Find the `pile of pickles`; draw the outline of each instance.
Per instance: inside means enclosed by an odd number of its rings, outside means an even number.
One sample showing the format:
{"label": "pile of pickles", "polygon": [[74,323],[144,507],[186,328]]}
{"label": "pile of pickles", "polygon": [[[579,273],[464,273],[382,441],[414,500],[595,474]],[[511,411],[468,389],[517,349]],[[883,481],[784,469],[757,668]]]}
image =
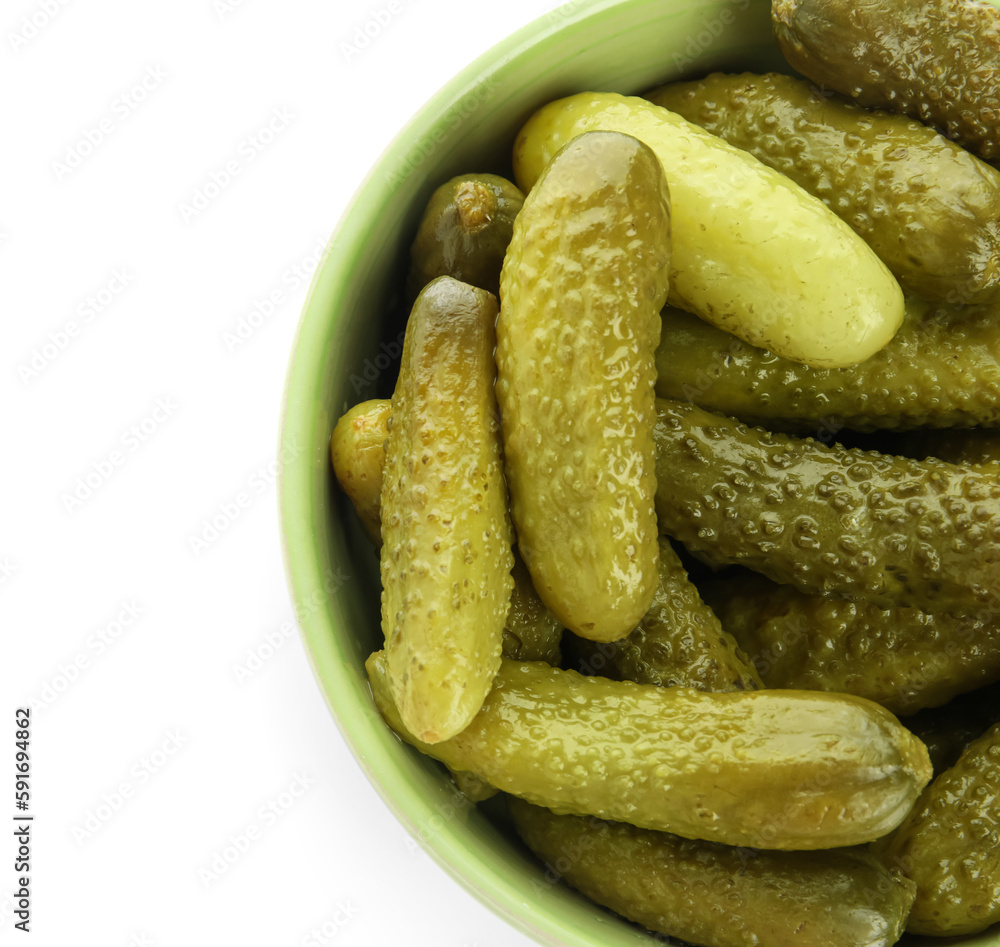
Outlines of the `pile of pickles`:
{"label": "pile of pickles", "polygon": [[444,765],[475,802],[503,793],[516,832],[557,878],[647,930],[705,947],[873,947],[893,944],[905,933],[946,936],[977,933],[1000,921],[1000,173],[989,162],[1000,156],[1000,12],[974,0],[911,0],[855,6],[840,0],[772,0],[776,38],[802,79],[742,73],[668,84],[637,98],[589,91],[547,104],[528,120],[513,146],[514,179],[471,173],[444,183],[432,196],[413,242],[407,288],[412,303],[393,399],[359,404],[340,418],[330,440],[334,472],[381,557],[383,647],[366,662],[375,704],[397,735]]}

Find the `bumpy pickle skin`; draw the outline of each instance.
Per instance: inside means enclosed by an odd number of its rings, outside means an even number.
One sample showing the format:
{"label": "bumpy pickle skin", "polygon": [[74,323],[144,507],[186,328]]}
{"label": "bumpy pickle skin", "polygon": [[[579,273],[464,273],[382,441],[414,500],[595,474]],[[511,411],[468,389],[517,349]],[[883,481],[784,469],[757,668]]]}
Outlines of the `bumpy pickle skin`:
{"label": "bumpy pickle skin", "polygon": [[701,81],[665,85],[646,94],[647,98],[732,143],[788,177],[822,201],[870,245],[897,278],[904,291],[952,304],[994,301],[1000,294],[1000,172],[935,131],[906,117],[883,111],[869,112],[844,97],[822,93],[809,83],[779,74],[716,74]]}
{"label": "bumpy pickle skin", "polygon": [[331,461],[340,486],[347,495],[366,534],[378,549],[381,545],[380,498],[385,460],[384,446],[387,435],[387,424],[391,411],[391,401],[387,399],[376,399],[361,403],[347,411],[338,421],[331,436],[330,445]]}
{"label": "bumpy pickle skin", "polygon": [[504,662],[478,716],[455,738],[431,745],[419,742],[403,725],[388,686],[383,652],[376,652],[366,664],[375,701],[386,722],[403,739],[454,770],[472,771],[492,786],[561,813],[589,815],[733,845],[798,850],[847,846],[872,841],[899,824],[932,774],[926,748],[889,713],[874,703],[849,696],[796,691],[713,693],[589,677],[537,663]]}
{"label": "bumpy pickle skin", "polygon": [[412,300],[426,284],[435,278],[447,275],[498,295],[500,273],[504,256],[512,234],[513,222],[523,203],[524,195],[512,182],[498,175],[482,173],[457,176],[438,187],[429,199],[411,248],[411,264],[407,284],[408,298]]}
{"label": "bumpy pickle skin", "polygon": [[772,0],[772,16],[776,38],[790,65],[822,87],[853,97],[861,106],[898,111],[937,129],[986,160],[1000,159],[1000,12],[989,3],[970,0],[883,0],[858,4],[849,0]]}
{"label": "bumpy pickle skin", "polygon": [[[352,408],[341,417],[331,438],[331,451],[336,474],[367,534],[377,549],[381,546],[381,515],[380,498],[385,460],[384,443],[387,436],[387,423],[391,413],[391,399],[375,399]],[[502,656],[522,661],[541,660],[551,664],[559,664],[563,626],[547,608],[537,595],[526,567],[515,547],[512,574],[513,586],[503,634]]]}
{"label": "bumpy pickle skin", "polygon": [[806,594],[786,585],[776,585],[761,575],[751,574],[732,579],[720,579],[705,593],[725,628],[741,646],[769,688],[810,689],[854,694],[877,702],[899,716],[913,714],[923,708],[940,706],[956,696],[1000,680],[1000,614],[993,612],[950,614],[931,614],[912,608],[882,609],[873,604]]}
{"label": "bumpy pickle skin", "polygon": [[751,345],[687,313],[670,307],[663,311],[663,334],[656,356],[658,370],[657,393],[660,397],[691,401],[711,410],[767,427],[833,437],[843,427],[861,431],[931,428],[1000,427],[1000,306],[959,307],[939,306],[909,297],[906,320],[898,333],[886,346],[860,365],[842,369],[818,369],[802,365]]}
{"label": "bumpy pickle skin", "polygon": [[667,538],[661,536],[659,547],[659,580],[652,604],[634,631],[621,641],[606,643],[578,641],[575,666],[583,673],[599,674],[614,679],[668,687],[679,686],[719,692],[757,690],[763,686],[761,679],[734,638],[724,630],[715,614],[703,601]]}
{"label": "bumpy pickle skin", "polygon": [[862,848],[815,852],[754,851],[640,829],[626,824],[555,813],[512,797],[507,802],[518,833],[532,851],[556,874],[589,898],[653,931],[706,947],[889,947],[901,937],[916,886],[897,871],[887,869]]}
{"label": "bumpy pickle skin", "polygon": [[1000,725],[994,726],[965,749],[955,766],[943,773],[925,790],[900,828],[874,846],[886,866],[901,868],[917,886],[917,896],[907,924],[908,932],[939,936],[952,936],[976,933],[1000,921]]}
{"label": "bumpy pickle skin", "polygon": [[612,132],[581,135],[557,154],[526,200],[516,222],[501,276],[501,310],[497,325],[497,395],[503,426],[506,469],[519,548],[541,599],[562,623],[584,637],[607,642],[628,635],[648,608],[656,585],[657,531],[653,502],[654,352],[659,341],[661,309],[666,299],[670,243],[670,195],[657,157],[636,138]]}
{"label": "bumpy pickle skin", "polygon": [[493,389],[495,370],[493,359],[496,300],[492,295],[446,276],[427,285],[418,298],[408,320],[398,381],[393,395],[380,506],[383,544],[381,549],[382,623],[392,689],[406,725],[427,742],[449,739],[476,715],[499,667],[502,635],[512,588],[511,532],[502,469],[502,454]]}
{"label": "bumpy pickle skin", "polygon": [[670,301],[755,345],[765,346],[791,360],[824,367],[845,367],[865,360],[889,341],[903,322],[903,297],[898,283],[872,250],[820,201],[752,156],[669,111],[640,98],[606,93],[582,93],[549,104],[537,111],[520,132],[514,147],[515,176],[522,189],[531,188],[554,153],[577,134],[603,127],[636,136],[656,152],[670,180],[674,244],[670,281]]}
{"label": "bumpy pickle skin", "polygon": [[542,602],[535,589],[529,572],[520,555],[515,551],[511,600],[503,635],[503,656],[518,661],[542,661],[558,666],[561,656],[560,646],[563,633],[563,625]]}
{"label": "bumpy pickle skin", "polygon": [[918,461],[771,433],[704,410],[692,404],[658,399],[656,504],[661,530],[684,544],[693,554],[714,565],[739,564],[803,591],[870,601],[883,607],[910,606],[933,612],[995,610],[1000,606],[1000,479],[990,470],[961,467],[934,460]]}

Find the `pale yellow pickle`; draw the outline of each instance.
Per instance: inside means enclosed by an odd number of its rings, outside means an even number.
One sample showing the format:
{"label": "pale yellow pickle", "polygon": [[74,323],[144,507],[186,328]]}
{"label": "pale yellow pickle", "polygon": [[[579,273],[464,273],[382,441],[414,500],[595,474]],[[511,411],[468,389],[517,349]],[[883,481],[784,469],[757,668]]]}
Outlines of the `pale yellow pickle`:
{"label": "pale yellow pickle", "polygon": [[516,179],[523,191],[532,187],[553,155],[571,138],[595,129],[609,129],[635,136],[646,143],[659,157],[671,186],[673,242],[669,300],[751,343],[797,362],[825,368],[845,367],[864,361],[891,340],[903,321],[903,294],[894,277],[862,239],[821,202],[779,172],[670,111],[640,98],[589,92],[558,100],[538,110],[521,130],[513,150]]}

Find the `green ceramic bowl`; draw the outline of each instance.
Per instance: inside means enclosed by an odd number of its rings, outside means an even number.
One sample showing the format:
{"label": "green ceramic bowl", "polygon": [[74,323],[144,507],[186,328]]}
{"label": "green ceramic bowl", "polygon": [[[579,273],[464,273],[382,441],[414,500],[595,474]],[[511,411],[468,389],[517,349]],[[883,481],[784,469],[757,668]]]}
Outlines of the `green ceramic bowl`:
{"label": "green ceramic bowl", "polygon": [[[373,784],[396,815],[445,869],[489,907],[540,943],[589,947],[650,944],[654,939],[560,885],[551,884],[537,864],[509,835],[500,812],[468,806],[439,766],[397,741],[375,713],[363,668],[364,659],[380,645],[378,562],[332,478],[327,441],[338,416],[358,401],[390,395],[403,331],[398,297],[408,251],[422,207],[436,185],[461,172],[487,170],[509,175],[509,153],[518,128],[537,107],[554,98],[586,89],[635,93],[672,78],[701,75],[712,69],[787,69],[771,36],[768,0],[575,0],[508,38],[468,67],[433,98],[395,139],[360,187],[329,244],[304,306],[287,377],[280,450],[280,501],[284,555],[295,609],[317,680],[344,735]],[[989,933],[967,944],[997,944],[1000,938]]]}

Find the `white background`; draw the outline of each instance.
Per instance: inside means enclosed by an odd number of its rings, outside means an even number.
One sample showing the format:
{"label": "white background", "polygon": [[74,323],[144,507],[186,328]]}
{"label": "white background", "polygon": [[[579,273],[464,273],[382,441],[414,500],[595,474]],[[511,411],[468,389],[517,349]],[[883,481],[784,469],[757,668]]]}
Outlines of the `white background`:
{"label": "white background", "polygon": [[[557,5],[553,0],[503,0],[483,12],[460,0],[393,0],[391,15],[363,49],[356,35],[389,0],[189,0],[152,4],[113,0],[5,0],[0,13],[0,265],[4,488],[0,502],[0,715],[0,820],[13,824],[14,707],[31,704],[32,920],[29,936],[13,928],[13,840],[9,827],[0,833],[0,943],[134,945],[442,945],[492,947],[530,943],[472,899],[409,840],[360,772],[323,703],[292,621],[279,547],[274,463],[283,377],[309,274],[356,186],[392,136],[438,87],[492,43]],[[227,526],[214,539],[205,522],[220,517]]]}

